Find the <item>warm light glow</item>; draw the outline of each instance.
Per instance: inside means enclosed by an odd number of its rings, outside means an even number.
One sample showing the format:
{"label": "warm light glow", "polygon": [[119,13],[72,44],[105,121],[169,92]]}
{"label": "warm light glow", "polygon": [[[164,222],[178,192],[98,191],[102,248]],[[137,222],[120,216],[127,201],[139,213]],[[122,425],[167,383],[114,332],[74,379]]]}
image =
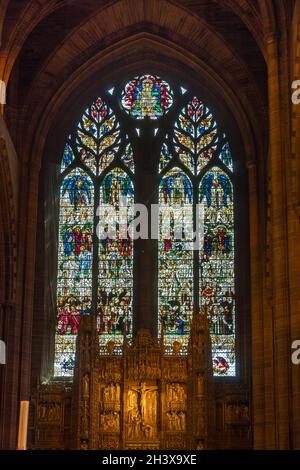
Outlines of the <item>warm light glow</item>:
{"label": "warm light glow", "polygon": [[27,446],[27,437],[28,425],[29,405],[29,401],[21,401],[20,406],[19,428],[18,437],[18,441],[17,450],[26,450]]}

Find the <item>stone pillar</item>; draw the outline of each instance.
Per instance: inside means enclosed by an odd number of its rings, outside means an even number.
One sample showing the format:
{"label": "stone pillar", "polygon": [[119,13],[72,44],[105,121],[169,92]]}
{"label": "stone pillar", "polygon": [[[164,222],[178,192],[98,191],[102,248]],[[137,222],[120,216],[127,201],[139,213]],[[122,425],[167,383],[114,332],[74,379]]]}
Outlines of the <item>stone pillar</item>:
{"label": "stone pillar", "polygon": [[[288,237],[289,247],[290,313],[290,338],[292,343],[296,340],[300,340],[300,316],[299,312],[300,300],[299,277],[300,255],[300,246],[299,242],[300,232],[300,128],[300,104],[294,104],[290,101],[292,121],[292,148],[290,158],[287,162],[288,168],[287,196],[288,214]],[[291,364],[291,378],[290,405],[292,412],[290,427],[291,448],[296,449],[300,449],[300,365]],[[293,21],[291,39],[291,82],[295,80],[300,80],[300,0],[296,0]]]}
{"label": "stone pillar", "polygon": [[269,105],[269,143],[270,147],[269,160],[269,175],[271,199],[271,205],[270,218],[268,222],[268,231],[270,235],[272,244],[270,254],[272,309],[267,306],[264,312],[264,366],[265,388],[265,447],[269,449],[288,449],[290,445],[289,438],[289,373],[291,365],[290,358],[289,315],[289,304],[288,293],[289,289],[288,274],[287,227],[286,184],[286,173],[285,162],[288,154],[289,140],[287,121],[288,104],[285,100],[284,88],[287,71],[287,65],[283,56],[283,40],[280,45],[281,50],[279,54],[279,40],[274,32],[270,32],[266,38],[268,70]]}

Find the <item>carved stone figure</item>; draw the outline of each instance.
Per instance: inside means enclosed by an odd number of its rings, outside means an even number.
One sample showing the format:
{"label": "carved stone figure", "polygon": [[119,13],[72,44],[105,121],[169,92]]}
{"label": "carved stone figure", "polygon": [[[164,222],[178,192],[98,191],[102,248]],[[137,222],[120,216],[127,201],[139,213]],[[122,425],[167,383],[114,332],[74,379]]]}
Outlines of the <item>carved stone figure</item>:
{"label": "carved stone figure", "polygon": [[119,414],[116,412],[110,412],[106,413],[103,413],[100,417],[100,430],[103,432],[119,432],[120,427],[119,422]]}
{"label": "carved stone figure", "polygon": [[82,379],[82,394],[84,398],[88,398],[89,396],[89,375],[87,374],[85,374]]}
{"label": "carved stone figure", "polygon": [[138,438],[142,437],[142,420],[141,416],[137,410],[138,409],[132,409],[128,411],[128,437],[131,438]]}

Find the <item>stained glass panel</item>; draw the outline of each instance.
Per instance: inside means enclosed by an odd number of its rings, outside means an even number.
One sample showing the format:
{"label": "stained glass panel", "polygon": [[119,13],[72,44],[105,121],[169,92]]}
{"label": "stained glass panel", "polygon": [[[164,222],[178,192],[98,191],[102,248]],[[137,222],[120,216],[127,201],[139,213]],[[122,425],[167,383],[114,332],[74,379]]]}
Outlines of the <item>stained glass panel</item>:
{"label": "stained glass panel", "polygon": [[99,249],[99,277],[98,300],[98,330],[100,337],[100,345],[104,345],[111,341],[120,348],[124,336],[131,336],[132,330],[132,300],[133,278],[133,247],[131,222],[133,218],[133,212],[134,194],[132,181],[128,175],[120,169],[116,168],[106,176],[100,189],[100,204],[101,230]]}
{"label": "stained glass panel", "polygon": [[233,171],[233,165],[232,156],[229,144],[227,143],[225,144],[224,144],[221,151],[220,156],[221,161],[232,171]]}
{"label": "stained glass panel", "polygon": [[94,212],[94,190],[92,180],[80,169],[75,169],[65,177],[61,186],[60,195],[59,230],[58,258],[57,295],[57,323],[55,341],[55,353],[54,376],[72,376],[73,372],[75,356],[75,342],[81,315],[89,314],[91,307],[92,283],[93,222]]}
{"label": "stained glass panel", "polygon": [[137,119],[143,119],[148,116],[151,119],[158,119],[168,112],[173,103],[173,93],[168,83],[156,76],[148,75],[143,75],[143,76],[135,78],[126,84],[125,89],[122,95],[122,106],[129,115]]}
{"label": "stained glass panel", "polygon": [[163,334],[166,350],[170,353],[175,341],[180,344],[182,352],[186,352],[187,345],[193,308],[193,251],[191,246],[193,226],[193,199],[191,182],[187,176],[178,169],[174,168],[162,178],[159,189],[159,323],[158,327],[159,335]]}
{"label": "stained glass panel", "polygon": [[130,143],[128,144],[127,145],[125,151],[121,158],[121,159],[126,166],[134,173],[134,160],[132,147]]}
{"label": "stained glass panel", "polygon": [[169,147],[165,142],[162,146],[160,157],[159,171],[161,172],[171,161],[173,157],[169,149]]}
{"label": "stained glass panel", "polygon": [[[61,164],[61,171],[63,171],[70,166],[70,165],[74,160],[75,158],[74,153],[69,143],[66,143],[63,154],[63,156]],[[70,136],[69,137],[70,139]]]}
{"label": "stained glass panel", "polygon": [[187,106],[183,108],[175,125],[174,140],[175,149],[178,153],[180,159],[187,168],[196,175],[210,161],[217,146],[218,139],[216,122],[211,112],[198,98],[194,97],[192,101]]}
{"label": "stained glass panel", "polygon": [[120,132],[119,125],[111,108],[99,97],[90,107],[85,110],[78,124],[76,135],[76,142],[78,151],[81,156],[82,162],[92,171],[97,174],[101,173],[113,160],[119,148],[120,138]]}
{"label": "stained glass panel", "polygon": [[206,310],[210,323],[214,374],[218,376],[235,376],[236,372],[235,341],[235,284],[234,261],[234,222],[233,191],[230,179],[223,171],[216,167],[204,175],[200,185],[200,200],[204,205],[204,239],[203,248],[200,252],[200,305]]}

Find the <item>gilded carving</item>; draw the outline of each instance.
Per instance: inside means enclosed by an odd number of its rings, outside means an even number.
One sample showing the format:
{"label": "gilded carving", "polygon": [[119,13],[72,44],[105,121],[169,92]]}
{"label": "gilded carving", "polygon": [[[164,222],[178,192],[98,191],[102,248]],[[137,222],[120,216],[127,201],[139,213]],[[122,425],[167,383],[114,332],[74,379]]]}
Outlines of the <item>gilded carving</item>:
{"label": "gilded carving", "polygon": [[185,432],[186,430],[186,416],[185,412],[181,411],[179,412],[175,411],[171,411],[167,413],[167,417],[168,429],[170,431],[174,431]]}
{"label": "gilded carving", "polygon": [[89,396],[89,375],[87,374],[85,374],[82,379],[82,395],[84,398],[88,398]]}
{"label": "gilded carving", "polygon": [[250,419],[249,414],[249,408],[248,403],[242,402],[244,403],[227,403],[226,406],[225,411],[225,415],[226,423],[229,424],[233,423],[248,424]]}
{"label": "gilded carving", "polygon": [[110,411],[111,412],[106,412],[101,414],[100,417],[100,431],[103,432],[120,432],[120,420],[119,413]]}
{"label": "gilded carving", "polygon": [[40,421],[48,422],[51,423],[56,422],[60,422],[61,418],[61,403],[55,402],[50,402],[42,401],[44,402],[40,402],[38,409],[38,417]]}
{"label": "gilded carving", "polygon": [[168,405],[170,408],[179,407],[177,406],[185,407],[186,401],[186,392],[184,388],[181,384],[177,383],[172,383],[167,385],[167,395]]}
{"label": "gilded carving", "polygon": [[120,385],[118,384],[110,383],[104,387],[103,394],[103,398],[104,402],[108,403],[115,402],[119,402],[120,398]]}
{"label": "gilded carving", "polygon": [[[109,344],[102,356],[94,343],[99,340],[94,338],[91,322],[85,322],[79,337],[79,349],[80,353],[84,350],[85,354],[78,354],[79,363],[75,371],[72,406],[74,406],[74,422],[76,426],[74,433],[74,440],[77,448],[85,449],[89,448],[110,449],[157,449],[161,448],[178,449],[206,447],[208,389],[210,356],[200,357],[194,356],[195,350],[190,348],[186,356],[174,342],[172,355],[166,353],[162,343],[151,337],[149,332],[142,330],[135,339],[126,341],[123,346],[123,355],[118,354],[113,344]],[[63,421],[64,409],[59,399],[41,399],[37,405],[39,422],[51,423]],[[234,419],[245,420],[249,410],[244,403],[227,403],[226,418],[229,423]],[[204,342],[204,328],[198,328],[193,336],[202,335],[195,343],[202,346]]]}
{"label": "gilded carving", "polygon": [[155,386],[148,386],[142,381],[139,385],[133,386],[128,390],[127,397],[127,415],[128,419],[127,426],[127,435],[129,439],[153,439],[157,433],[157,417],[158,395],[158,388]]}

